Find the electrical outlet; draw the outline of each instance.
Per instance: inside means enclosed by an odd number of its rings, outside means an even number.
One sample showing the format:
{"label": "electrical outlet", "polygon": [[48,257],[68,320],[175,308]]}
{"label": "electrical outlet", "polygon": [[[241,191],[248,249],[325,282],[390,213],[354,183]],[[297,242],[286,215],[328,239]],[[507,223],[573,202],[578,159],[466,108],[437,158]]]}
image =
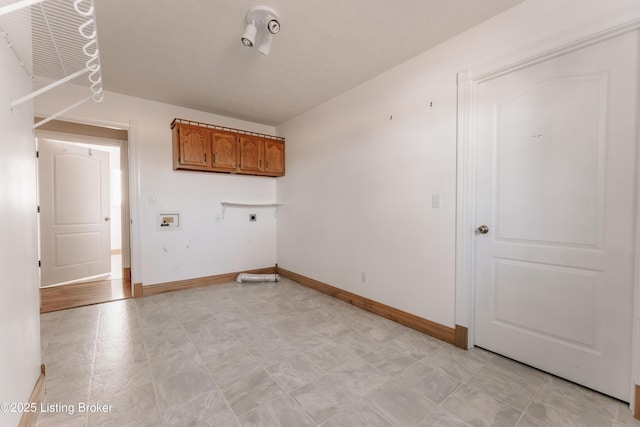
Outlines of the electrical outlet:
{"label": "electrical outlet", "polygon": [[257,214],[253,213],[255,214],[249,214],[249,221],[252,222],[257,222]]}

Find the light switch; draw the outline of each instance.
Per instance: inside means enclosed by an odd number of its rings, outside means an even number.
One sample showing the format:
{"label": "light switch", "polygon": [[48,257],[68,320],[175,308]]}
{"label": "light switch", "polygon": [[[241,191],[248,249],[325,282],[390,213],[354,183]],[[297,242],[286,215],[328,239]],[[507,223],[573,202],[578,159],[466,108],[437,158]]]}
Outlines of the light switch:
{"label": "light switch", "polygon": [[441,202],[440,195],[438,194],[433,194],[432,197],[432,208],[440,208],[441,206]]}

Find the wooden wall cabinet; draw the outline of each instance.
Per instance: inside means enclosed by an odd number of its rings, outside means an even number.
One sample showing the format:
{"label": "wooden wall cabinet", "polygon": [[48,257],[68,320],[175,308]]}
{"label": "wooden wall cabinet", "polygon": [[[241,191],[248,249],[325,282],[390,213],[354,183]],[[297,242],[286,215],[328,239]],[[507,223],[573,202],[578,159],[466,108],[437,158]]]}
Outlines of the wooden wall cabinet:
{"label": "wooden wall cabinet", "polygon": [[264,140],[260,138],[249,136],[239,136],[240,157],[239,170],[248,173],[254,173],[259,174],[263,172],[264,150]]}
{"label": "wooden wall cabinet", "polygon": [[237,136],[229,132],[215,131],[215,130],[211,132],[212,159],[212,168],[218,171],[231,172],[237,172]]}
{"label": "wooden wall cabinet", "polygon": [[209,160],[210,158],[210,136],[207,130],[192,126],[184,125],[175,128],[173,140],[174,148],[174,161],[174,169],[185,168],[200,170],[207,170],[210,166]]}
{"label": "wooden wall cabinet", "polygon": [[285,140],[281,138],[264,135],[179,119],[175,119],[172,124],[173,134],[173,163],[174,169],[267,176],[277,177],[285,175]]}
{"label": "wooden wall cabinet", "polygon": [[278,176],[284,175],[285,169],[285,150],[284,141],[270,140],[265,140],[265,173],[272,174]]}
{"label": "wooden wall cabinet", "polygon": [[248,173],[273,176],[280,176],[284,175],[284,141],[260,138],[249,136],[240,136],[240,159],[239,170]]}

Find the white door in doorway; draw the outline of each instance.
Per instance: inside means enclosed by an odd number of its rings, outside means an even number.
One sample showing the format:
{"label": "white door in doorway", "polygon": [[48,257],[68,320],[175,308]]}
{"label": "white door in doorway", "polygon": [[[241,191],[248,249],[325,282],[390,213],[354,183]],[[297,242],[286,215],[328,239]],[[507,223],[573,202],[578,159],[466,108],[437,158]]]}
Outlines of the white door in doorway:
{"label": "white door in doorway", "polygon": [[44,139],[38,139],[39,156],[38,164],[39,199],[40,205],[41,286],[45,286],[109,273],[111,269],[110,242],[110,220],[109,153]]}
{"label": "white door in doorway", "polygon": [[638,34],[633,32],[506,73],[478,84],[476,130],[476,227],[487,226],[476,231],[475,241],[475,344],[623,400],[628,400],[631,388],[631,363],[634,230],[635,210]]}

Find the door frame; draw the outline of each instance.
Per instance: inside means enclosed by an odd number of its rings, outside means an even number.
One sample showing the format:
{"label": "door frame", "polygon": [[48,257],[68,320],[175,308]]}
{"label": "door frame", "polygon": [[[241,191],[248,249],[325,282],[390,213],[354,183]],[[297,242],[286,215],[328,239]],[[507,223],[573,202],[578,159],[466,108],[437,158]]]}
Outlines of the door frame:
{"label": "door frame", "polygon": [[131,140],[131,131],[124,127],[118,126],[117,128],[112,125],[106,127],[102,125],[86,124],[77,122],[58,120],[53,120],[35,131],[35,138],[57,140],[63,142],[71,142],[110,146],[118,146],[120,150],[120,168],[122,172],[121,193],[122,191],[121,219],[122,265],[124,277],[130,280],[133,293],[133,255],[132,204],[132,195]]}
{"label": "door frame", "polygon": [[[455,323],[468,328],[468,337],[467,348],[474,348],[475,327],[474,323],[475,309],[475,294],[476,284],[474,275],[475,257],[474,244],[475,240],[476,186],[476,127],[478,87],[481,83],[530,66],[624,34],[640,29],[640,17],[598,30],[583,30],[583,34],[569,38],[565,35],[557,37],[553,45],[548,45],[548,39],[536,46],[524,48],[519,52],[497,60],[460,71],[457,75],[457,127],[456,218]],[[633,306],[632,349],[632,384],[640,384],[640,301],[640,173],[636,172],[635,228]],[[636,147],[640,146],[640,122],[636,126]],[[630,390],[629,399],[633,410],[636,386]],[[638,169],[640,170],[640,148],[636,152]],[[640,407],[635,412],[640,415]]]}

